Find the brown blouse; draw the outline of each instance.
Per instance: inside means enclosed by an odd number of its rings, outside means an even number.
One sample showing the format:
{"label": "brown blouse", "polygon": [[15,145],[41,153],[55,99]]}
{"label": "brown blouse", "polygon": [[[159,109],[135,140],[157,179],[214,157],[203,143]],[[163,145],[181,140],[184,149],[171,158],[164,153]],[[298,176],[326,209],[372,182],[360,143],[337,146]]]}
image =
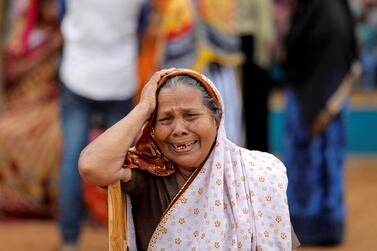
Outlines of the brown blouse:
{"label": "brown blouse", "polygon": [[[165,176],[166,177],[152,175],[148,172],[137,169],[131,169],[132,177],[130,181],[126,183],[123,183],[122,189],[131,197],[133,218],[135,226],[136,240],[138,250],[147,250],[149,242],[163,214],[179,190],[175,175]],[[297,248],[300,244],[292,227],[292,244],[293,248]]]}

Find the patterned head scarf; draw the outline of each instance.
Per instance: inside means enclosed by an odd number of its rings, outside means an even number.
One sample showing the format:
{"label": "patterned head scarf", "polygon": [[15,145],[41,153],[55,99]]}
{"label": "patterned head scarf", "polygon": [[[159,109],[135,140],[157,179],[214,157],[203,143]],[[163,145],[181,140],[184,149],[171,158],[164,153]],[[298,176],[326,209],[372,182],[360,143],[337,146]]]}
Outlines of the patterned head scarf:
{"label": "patterned head scarf", "polygon": [[[222,118],[219,127],[216,142],[206,161],[203,166],[197,168],[178,193],[164,213],[149,243],[149,250],[223,250],[227,249],[252,250],[292,250],[291,227],[286,195],[287,180],[285,167],[278,159],[269,154],[256,151],[251,151],[238,147],[227,139],[224,126],[224,118]],[[161,84],[169,77],[181,74],[186,74],[192,76],[199,81],[212,96],[222,104],[221,97],[211,81],[204,76],[189,70],[179,69],[161,79]]]}
{"label": "patterned head scarf", "polygon": [[[130,148],[127,154],[123,167],[126,168],[136,168],[148,171],[153,174],[159,176],[168,176],[175,172],[175,169],[172,163],[162,154],[158,148],[153,136],[153,126],[154,126],[157,109],[155,111],[142,130],[142,134],[137,141],[135,147]],[[214,98],[216,102],[220,102],[221,97],[209,79],[203,75],[191,70],[180,68],[182,69],[177,69],[164,76],[159,80],[158,85],[159,88],[168,81],[167,80],[178,75],[187,75],[195,79],[200,82],[210,96]]]}

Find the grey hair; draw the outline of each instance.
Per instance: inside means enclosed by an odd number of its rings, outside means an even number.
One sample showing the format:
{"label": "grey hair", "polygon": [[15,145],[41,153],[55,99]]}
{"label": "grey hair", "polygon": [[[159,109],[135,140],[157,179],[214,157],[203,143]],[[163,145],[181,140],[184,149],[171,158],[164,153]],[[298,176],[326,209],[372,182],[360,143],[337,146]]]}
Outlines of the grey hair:
{"label": "grey hair", "polygon": [[222,113],[220,105],[214,98],[215,97],[211,97],[207,91],[199,81],[192,77],[188,75],[177,75],[167,80],[165,84],[162,85],[160,89],[177,87],[181,85],[184,85],[192,87],[197,89],[202,93],[203,103],[210,111],[212,116],[215,120],[220,121]]}

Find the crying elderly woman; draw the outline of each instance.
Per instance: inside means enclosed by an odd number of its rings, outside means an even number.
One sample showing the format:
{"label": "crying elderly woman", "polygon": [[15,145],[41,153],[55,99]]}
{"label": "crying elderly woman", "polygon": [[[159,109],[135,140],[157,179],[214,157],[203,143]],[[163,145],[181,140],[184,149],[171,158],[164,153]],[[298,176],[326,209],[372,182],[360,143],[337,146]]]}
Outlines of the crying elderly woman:
{"label": "crying elderly woman", "polygon": [[[156,72],[144,88],[140,101],[129,114],[88,145],[81,154],[79,162],[80,173],[84,180],[99,186],[105,186],[119,180],[123,181],[123,188],[129,196],[132,206],[132,224],[134,236],[129,237],[129,250],[230,250],[290,250],[300,245],[291,227],[286,195],[287,183],[286,170],[283,164],[271,154],[243,149],[228,140],[225,133],[222,100],[216,88],[205,76],[191,70],[175,68]],[[137,137],[135,147],[130,146]]]}

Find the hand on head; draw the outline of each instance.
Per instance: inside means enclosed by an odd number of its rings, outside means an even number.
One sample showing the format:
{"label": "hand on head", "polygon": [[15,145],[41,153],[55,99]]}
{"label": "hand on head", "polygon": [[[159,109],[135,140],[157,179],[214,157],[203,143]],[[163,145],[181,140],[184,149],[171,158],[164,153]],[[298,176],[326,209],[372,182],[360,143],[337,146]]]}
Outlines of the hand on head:
{"label": "hand on head", "polygon": [[176,69],[174,68],[168,68],[170,69],[165,69],[155,72],[152,76],[148,82],[144,87],[142,91],[140,100],[139,104],[145,104],[148,108],[151,113],[155,110],[156,104],[156,93],[158,85],[159,80],[164,76],[170,73]]}

